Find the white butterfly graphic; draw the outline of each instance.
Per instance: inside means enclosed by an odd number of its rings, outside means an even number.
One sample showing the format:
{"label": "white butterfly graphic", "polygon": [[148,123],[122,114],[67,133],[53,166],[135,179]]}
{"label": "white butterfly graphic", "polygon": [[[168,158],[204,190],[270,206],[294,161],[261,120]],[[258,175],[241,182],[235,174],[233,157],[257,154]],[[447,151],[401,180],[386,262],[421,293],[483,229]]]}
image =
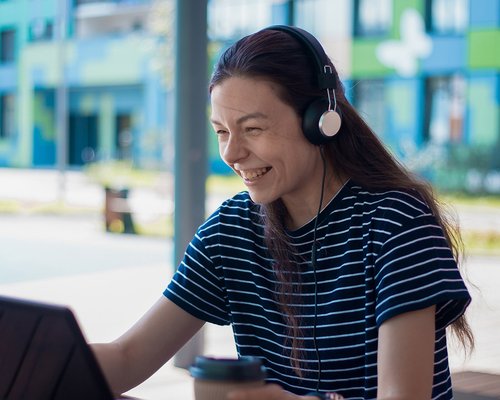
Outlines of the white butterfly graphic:
{"label": "white butterfly graphic", "polygon": [[430,55],[432,50],[432,40],[426,33],[423,18],[415,9],[407,9],[401,14],[400,29],[400,36],[401,40],[388,40],[381,43],[376,49],[376,55],[379,61],[384,65],[395,69],[399,75],[406,77],[414,76],[418,69],[418,60],[426,57]]}

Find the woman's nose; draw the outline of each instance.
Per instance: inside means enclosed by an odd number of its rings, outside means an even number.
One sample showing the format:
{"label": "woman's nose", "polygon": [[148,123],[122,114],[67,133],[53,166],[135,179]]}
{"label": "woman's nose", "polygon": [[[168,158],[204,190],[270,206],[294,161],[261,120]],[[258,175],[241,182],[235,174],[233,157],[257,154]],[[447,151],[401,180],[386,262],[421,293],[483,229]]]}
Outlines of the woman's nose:
{"label": "woman's nose", "polygon": [[245,144],[243,139],[236,134],[229,134],[228,140],[222,145],[221,152],[221,156],[227,164],[233,164],[237,162],[246,157],[248,151]]}

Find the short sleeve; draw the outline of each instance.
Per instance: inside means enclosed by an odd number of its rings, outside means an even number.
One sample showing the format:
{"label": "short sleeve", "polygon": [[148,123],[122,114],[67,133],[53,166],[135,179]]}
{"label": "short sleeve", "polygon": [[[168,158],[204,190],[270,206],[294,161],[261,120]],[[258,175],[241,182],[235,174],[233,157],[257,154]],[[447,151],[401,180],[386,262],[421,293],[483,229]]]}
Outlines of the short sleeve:
{"label": "short sleeve", "polygon": [[181,263],[164,293],[167,298],[183,309],[199,319],[219,325],[228,325],[230,322],[230,315],[227,301],[227,297],[223,278],[221,274],[222,269],[216,267],[204,242],[203,237],[204,228],[202,226],[198,231],[186,250],[184,257]]}
{"label": "short sleeve", "polygon": [[376,288],[376,320],[378,326],[390,318],[403,313],[436,305],[436,329],[443,329],[462,315],[470,302],[470,296],[462,278],[452,253],[443,235],[443,231],[432,215],[425,214],[408,220],[391,234],[382,246],[376,264],[375,284]]}

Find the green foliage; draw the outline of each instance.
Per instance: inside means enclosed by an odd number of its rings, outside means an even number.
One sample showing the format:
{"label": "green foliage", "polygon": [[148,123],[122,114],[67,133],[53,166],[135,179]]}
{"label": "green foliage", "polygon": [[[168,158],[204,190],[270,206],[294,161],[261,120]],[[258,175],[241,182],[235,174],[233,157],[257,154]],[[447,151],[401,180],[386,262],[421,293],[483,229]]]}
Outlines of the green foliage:
{"label": "green foliage", "polygon": [[462,235],[467,255],[468,254],[500,255],[500,231],[490,230],[463,230]]}
{"label": "green foliage", "polygon": [[436,160],[433,170],[429,170],[429,178],[440,191],[479,195],[500,195],[500,159],[497,154],[500,154],[500,145],[492,146],[479,146],[451,145],[442,154],[443,156],[441,160]]}
{"label": "green foliage", "polygon": [[154,186],[161,179],[162,173],[158,171],[141,169],[135,168],[131,162],[125,161],[118,161],[99,162],[88,164],[84,169],[84,173],[94,182],[99,184],[104,187],[119,188],[127,188],[150,187]]}

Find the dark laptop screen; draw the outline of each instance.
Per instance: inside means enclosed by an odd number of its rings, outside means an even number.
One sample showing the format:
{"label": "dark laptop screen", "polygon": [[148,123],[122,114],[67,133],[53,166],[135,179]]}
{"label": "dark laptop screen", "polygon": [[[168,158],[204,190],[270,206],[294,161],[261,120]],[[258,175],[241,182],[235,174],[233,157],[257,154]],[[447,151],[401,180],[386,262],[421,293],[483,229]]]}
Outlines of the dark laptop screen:
{"label": "dark laptop screen", "polygon": [[19,399],[90,400],[112,400],[113,396],[92,352],[85,339],[71,310],[66,307],[0,296],[0,399],[13,400]]}

